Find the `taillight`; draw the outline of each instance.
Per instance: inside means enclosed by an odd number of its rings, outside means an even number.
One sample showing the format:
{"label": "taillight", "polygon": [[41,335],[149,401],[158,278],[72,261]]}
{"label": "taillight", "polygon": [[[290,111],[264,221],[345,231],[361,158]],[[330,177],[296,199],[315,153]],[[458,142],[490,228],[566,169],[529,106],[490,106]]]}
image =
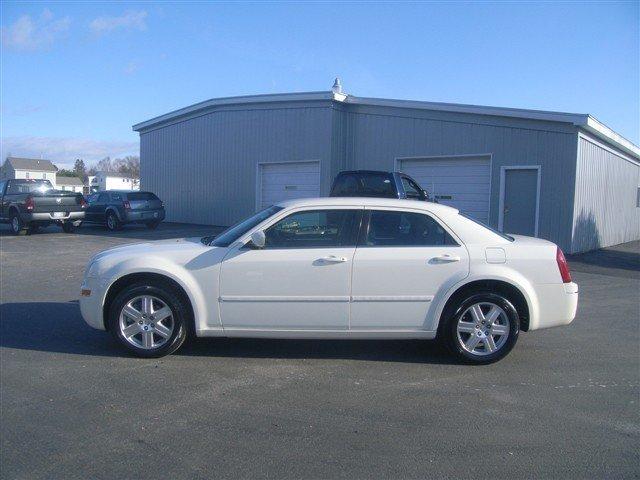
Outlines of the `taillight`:
{"label": "taillight", "polygon": [[25,201],[25,206],[26,210],[31,211],[34,209],[34,201],[32,197],[27,197]]}
{"label": "taillight", "polygon": [[564,283],[571,283],[572,281],[568,263],[561,249],[558,247],[557,249],[556,258],[558,266],[563,282]]}
{"label": "taillight", "polygon": [[129,210],[131,209],[130,202],[128,200],[124,200],[126,201],[123,201],[123,205],[125,209]]}

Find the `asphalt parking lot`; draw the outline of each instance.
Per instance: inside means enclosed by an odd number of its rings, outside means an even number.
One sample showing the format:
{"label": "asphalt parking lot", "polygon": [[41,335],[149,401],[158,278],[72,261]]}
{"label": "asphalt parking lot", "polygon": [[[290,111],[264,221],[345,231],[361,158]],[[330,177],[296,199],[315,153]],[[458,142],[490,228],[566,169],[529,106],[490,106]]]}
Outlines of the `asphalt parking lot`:
{"label": "asphalt parking lot", "polygon": [[481,368],[456,364],[434,343],[407,341],[295,341],[232,339],[201,339],[190,342],[175,355],[157,360],[136,359],[125,355],[107,333],[91,329],[83,322],[76,302],[84,266],[93,254],[106,248],[134,241],[211,234],[212,227],[163,224],[156,232],[133,226],[115,234],[98,227],[84,227],[71,236],[54,227],[28,237],[12,237],[5,226],[0,227],[1,293],[0,336],[0,469],[2,478],[312,478],[638,478],[640,474],[640,242],[570,258],[573,275],[581,290],[578,316],[571,326],[523,334],[513,352],[499,363]]}

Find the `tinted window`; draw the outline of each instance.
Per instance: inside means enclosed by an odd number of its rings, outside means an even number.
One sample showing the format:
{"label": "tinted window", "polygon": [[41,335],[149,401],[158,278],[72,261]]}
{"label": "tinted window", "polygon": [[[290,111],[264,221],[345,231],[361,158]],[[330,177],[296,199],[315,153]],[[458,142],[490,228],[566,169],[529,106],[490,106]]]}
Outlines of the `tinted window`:
{"label": "tinted window", "polygon": [[338,176],[333,187],[331,194],[333,196],[352,196],[381,197],[396,198],[397,194],[394,182],[391,175],[383,173],[355,173],[353,174],[343,174]]}
{"label": "tinted window", "polygon": [[419,199],[424,197],[422,191],[416,183],[409,179],[405,177],[401,177],[402,182],[407,198],[417,198]]}
{"label": "tinted window", "polygon": [[102,194],[99,194],[97,201],[101,203],[105,203],[109,201],[109,199],[108,194],[104,193],[100,193]]}
{"label": "tinted window", "polygon": [[3,182],[0,182],[0,194],[2,194],[4,189],[5,184],[4,180]]}
{"label": "tinted window", "polygon": [[98,194],[92,194],[87,197],[87,202],[88,202],[92,203],[96,201],[98,197]]}
{"label": "tinted window", "polygon": [[235,241],[240,237],[253,228],[282,209],[282,207],[275,206],[271,206],[238,223],[224,231],[220,235],[213,237],[203,237],[201,240],[204,244],[221,247],[226,247]]}
{"label": "tinted window", "polygon": [[51,182],[47,180],[9,180],[6,194],[15,194],[37,192],[42,192],[53,189]]}
{"label": "tinted window", "polygon": [[456,243],[443,227],[429,215],[417,213],[393,211],[371,211],[368,231],[365,241],[365,245],[370,246],[429,246],[456,245]]}
{"label": "tinted window", "polygon": [[142,201],[157,200],[158,198],[156,195],[150,192],[135,192],[133,193],[127,193],[127,199],[130,201]]}
{"label": "tinted window", "polygon": [[112,193],[111,196],[111,200],[114,201],[121,201],[122,199],[122,195],[117,193]]}
{"label": "tinted window", "polygon": [[265,248],[303,248],[351,246],[355,245],[355,236],[356,220],[359,216],[359,210],[317,210],[298,212],[290,215],[265,230],[266,242]]}

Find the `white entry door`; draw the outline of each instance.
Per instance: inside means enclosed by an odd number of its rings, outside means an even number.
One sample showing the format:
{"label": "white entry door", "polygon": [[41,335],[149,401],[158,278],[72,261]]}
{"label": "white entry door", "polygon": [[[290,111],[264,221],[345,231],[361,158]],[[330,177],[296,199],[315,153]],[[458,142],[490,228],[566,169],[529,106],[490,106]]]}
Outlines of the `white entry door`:
{"label": "white entry door", "polygon": [[440,203],[451,206],[472,217],[488,225],[490,197],[491,172],[490,165],[490,158],[486,156],[421,158],[403,159],[398,162],[398,169],[412,177]]}
{"label": "white entry door", "polygon": [[320,161],[305,161],[301,162],[259,163],[258,194],[257,208],[261,209],[285,200],[320,197]]}

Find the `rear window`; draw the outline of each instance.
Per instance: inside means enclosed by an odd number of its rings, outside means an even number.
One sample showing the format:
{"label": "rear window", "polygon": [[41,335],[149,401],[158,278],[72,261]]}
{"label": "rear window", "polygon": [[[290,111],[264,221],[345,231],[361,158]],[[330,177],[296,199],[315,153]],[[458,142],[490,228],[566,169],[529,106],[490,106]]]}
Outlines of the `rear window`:
{"label": "rear window", "polygon": [[334,184],[331,194],[333,196],[353,196],[376,197],[397,198],[397,194],[394,182],[391,175],[383,173],[355,173],[353,174],[347,174],[339,175]]}
{"label": "rear window", "polygon": [[158,198],[156,195],[150,192],[135,192],[133,193],[127,193],[127,199],[130,201],[142,201],[157,200]]}
{"label": "rear window", "polygon": [[38,192],[42,192],[53,189],[51,182],[48,180],[9,180],[7,189],[6,194],[16,194]]}

